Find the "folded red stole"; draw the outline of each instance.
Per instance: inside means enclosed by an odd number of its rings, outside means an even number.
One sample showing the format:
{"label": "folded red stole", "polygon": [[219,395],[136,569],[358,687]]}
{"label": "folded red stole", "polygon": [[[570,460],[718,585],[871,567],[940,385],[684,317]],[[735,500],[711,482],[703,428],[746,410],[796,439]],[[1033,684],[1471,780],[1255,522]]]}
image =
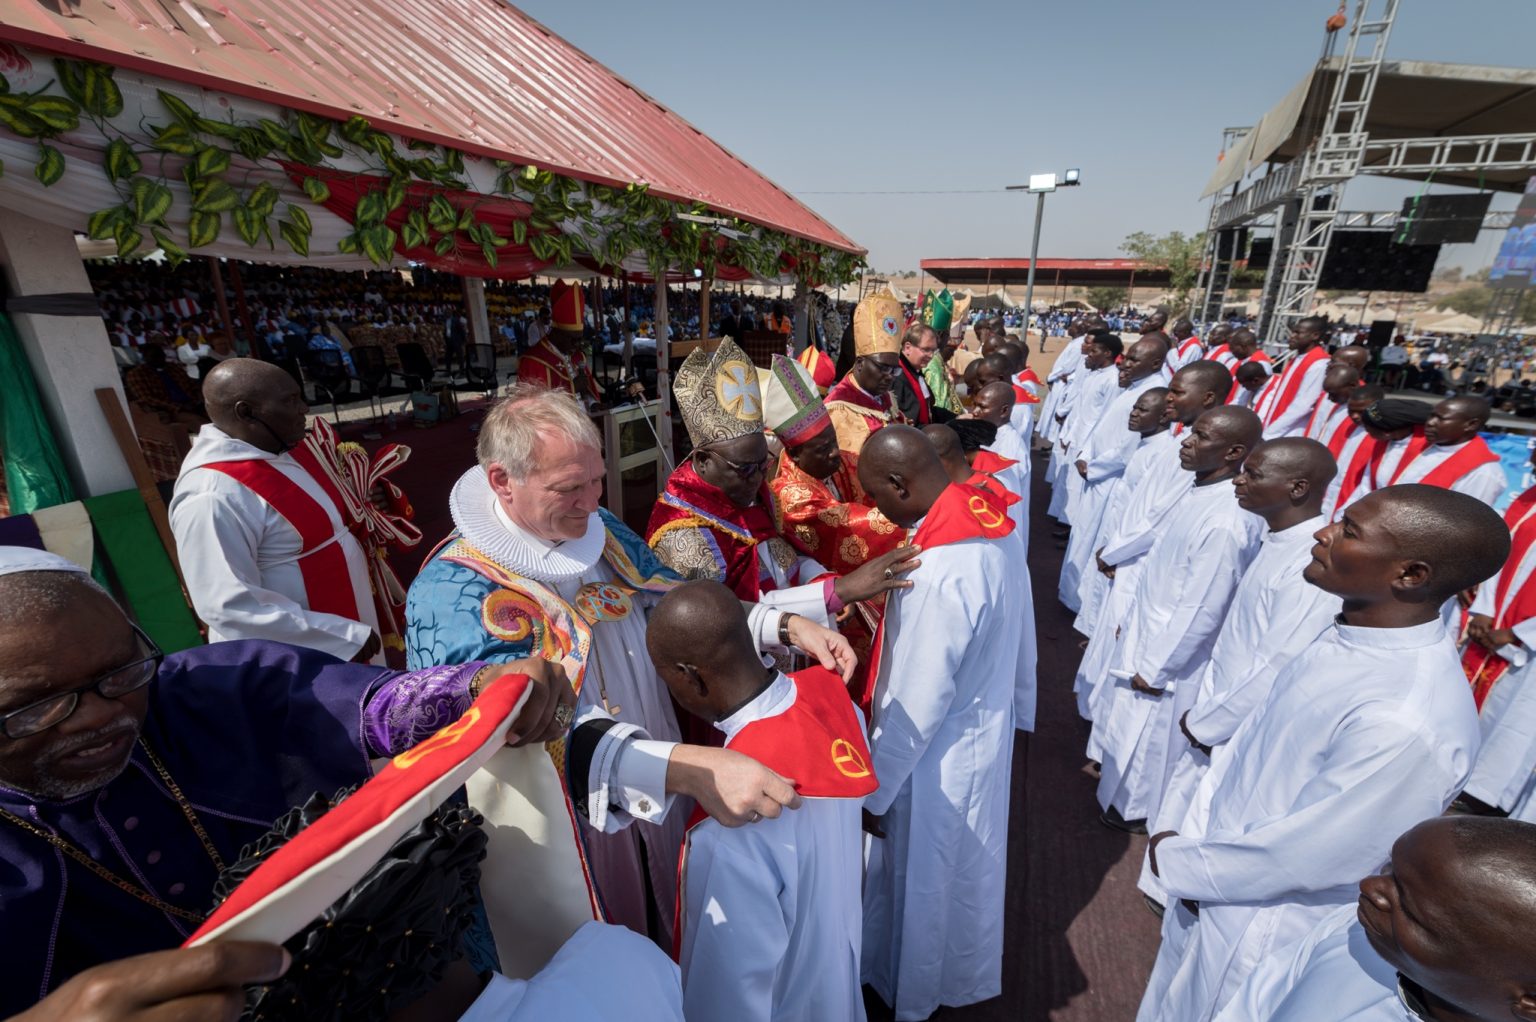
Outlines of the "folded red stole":
{"label": "folded red stole", "polygon": [[[1516,498],[1506,511],[1504,517],[1512,539],[1511,552],[1498,578],[1495,590],[1493,625],[1494,629],[1503,629],[1536,616],[1536,575],[1528,578],[1519,590],[1514,590],[1514,582],[1522,562],[1530,553],[1536,540],[1536,487],[1532,487]],[[1493,651],[1469,639],[1462,654],[1462,665],[1472,686],[1475,700],[1480,710],[1492,687],[1508,669],[1510,663]]]}
{"label": "folded red stole", "polygon": [[1499,461],[1498,457],[1481,437],[1474,437],[1451,456],[1443,461],[1418,481],[1425,485],[1449,488],[1462,477],[1486,464]]}

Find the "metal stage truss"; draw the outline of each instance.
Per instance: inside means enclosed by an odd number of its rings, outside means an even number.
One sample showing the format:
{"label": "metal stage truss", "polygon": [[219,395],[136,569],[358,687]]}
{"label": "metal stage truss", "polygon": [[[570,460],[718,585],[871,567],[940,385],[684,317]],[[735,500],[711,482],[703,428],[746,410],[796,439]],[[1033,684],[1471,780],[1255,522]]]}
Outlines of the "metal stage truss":
{"label": "metal stage truss", "polygon": [[[1281,346],[1292,324],[1310,311],[1335,228],[1387,228],[1397,224],[1397,212],[1347,212],[1340,209],[1345,184],[1363,174],[1518,190],[1523,174],[1536,173],[1536,132],[1461,134],[1454,129],[1462,123],[1530,125],[1523,113],[1536,98],[1536,82],[1529,71],[1411,63],[1388,65],[1384,57],[1401,0],[1357,0],[1342,55],[1320,61],[1314,73],[1254,129],[1225,129],[1223,143],[1224,160],[1270,162],[1266,175],[1242,188],[1243,165],[1218,169],[1213,195],[1197,310],[1207,324],[1221,314],[1239,250],[1240,229],[1262,227],[1273,230],[1273,247],[1262,292],[1258,333],[1266,346]],[[1445,114],[1441,124],[1425,113],[1421,137],[1398,137],[1402,127],[1370,116],[1385,65],[1393,75],[1394,102],[1413,102],[1442,83],[1458,100],[1480,88],[1489,100],[1469,113]],[[1331,83],[1326,108],[1307,111],[1302,104]],[[1484,229],[1508,226],[1510,213],[1494,213],[1484,218]]]}

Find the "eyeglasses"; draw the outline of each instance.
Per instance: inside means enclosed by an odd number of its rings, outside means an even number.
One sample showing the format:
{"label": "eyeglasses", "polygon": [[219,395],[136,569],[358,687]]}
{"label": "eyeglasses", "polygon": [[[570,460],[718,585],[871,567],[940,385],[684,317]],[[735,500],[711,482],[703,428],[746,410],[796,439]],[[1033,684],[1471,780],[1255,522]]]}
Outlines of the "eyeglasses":
{"label": "eyeglasses", "polygon": [[899,362],[892,364],[888,364],[880,362],[872,358],[865,357],[864,362],[872,365],[884,375],[895,376],[901,372],[901,366]]}
{"label": "eyeglasses", "polygon": [[758,461],[746,462],[736,462],[726,458],[718,452],[706,448],[694,453],[708,453],[722,462],[743,480],[749,480],[764,473],[770,456],[766,456]]}
{"label": "eyeglasses", "polygon": [[0,733],[13,740],[31,736],[58,725],[70,717],[77,707],[82,694],[92,690],[105,699],[119,699],[148,685],[156,676],[165,654],[137,625],[131,625],[136,638],[148,652],[146,656],[109,671],[77,689],[45,698],[0,716]]}

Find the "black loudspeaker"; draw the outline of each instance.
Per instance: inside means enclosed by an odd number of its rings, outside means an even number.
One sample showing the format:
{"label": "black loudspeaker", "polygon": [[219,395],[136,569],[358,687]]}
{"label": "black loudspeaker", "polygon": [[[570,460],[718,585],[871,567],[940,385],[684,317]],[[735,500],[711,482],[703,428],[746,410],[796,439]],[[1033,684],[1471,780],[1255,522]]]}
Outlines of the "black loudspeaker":
{"label": "black loudspeaker", "polygon": [[1397,321],[1373,320],[1370,326],[1368,341],[1368,346],[1373,349],[1383,347],[1390,343],[1396,331]]}
{"label": "black loudspeaker", "polygon": [[1492,192],[1468,194],[1419,195],[1405,199],[1393,240],[1401,244],[1414,245],[1476,242],[1491,201]]}
{"label": "black loudspeaker", "polygon": [[1269,265],[1273,249],[1273,238],[1254,238],[1251,243],[1248,254],[1247,263],[1247,270],[1266,270]]}
{"label": "black loudspeaker", "polygon": [[1247,246],[1248,232],[1246,228],[1231,228],[1218,231],[1216,254],[1217,262],[1228,261],[1241,258]]}
{"label": "black loudspeaker", "polygon": [[1393,242],[1390,234],[1384,231],[1334,230],[1325,263],[1317,287],[1326,290],[1409,292],[1426,292],[1439,252],[1439,245],[1401,245]]}

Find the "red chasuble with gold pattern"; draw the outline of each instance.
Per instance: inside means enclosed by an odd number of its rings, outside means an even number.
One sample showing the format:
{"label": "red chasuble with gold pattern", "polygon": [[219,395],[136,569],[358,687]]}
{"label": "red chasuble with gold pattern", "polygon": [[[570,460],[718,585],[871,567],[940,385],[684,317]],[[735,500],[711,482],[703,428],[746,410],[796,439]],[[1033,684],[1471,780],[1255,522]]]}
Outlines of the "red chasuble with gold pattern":
{"label": "red chasuble with gold pattern", "polygon": [[837,431],[840,447],[845,451],[857,455],[870,434],[889,424],[905,424],[906,420],[887,393],[878,397],[865,392],[846,376],[825,395],[824,403]]}
{"label": "red chasuble with gold pattern", "polygon": [[[519,361],[517,372],[518,380],[577,395],[575,379],[586,370],[585,357],[578,351],[567,359],[546,337],[522,355]],[[586,377],[586,386],[581,396],[599,400],[601,396],[592,377],[589,372]]]}
{"label": "red chasuble with gold pattern", "polygon": [[836,574],[846,574],[871,559],[898,547],[905,533],[874,507],[857,480],[857,457],[841,450],[841,466],[828,481],[816,480],[799,468],[786,451],[781,454],[776,476],[769,483],[772,513],[778,531],[798,549]]}

